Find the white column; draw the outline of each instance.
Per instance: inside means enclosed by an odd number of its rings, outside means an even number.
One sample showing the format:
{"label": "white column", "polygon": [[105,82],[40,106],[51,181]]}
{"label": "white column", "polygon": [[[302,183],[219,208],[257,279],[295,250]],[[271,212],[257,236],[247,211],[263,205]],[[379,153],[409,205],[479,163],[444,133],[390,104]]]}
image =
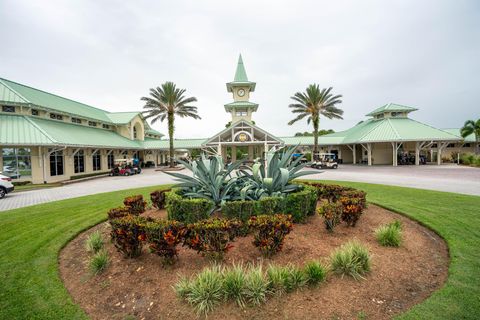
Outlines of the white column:
{"label": "white column", "polygon": [[217,147],[217,154],[220,156],[222,156],[222,147],[220,142]]}
{"label": "white column", "polygon": [[415,151],[415,164],[417,167],[420,163],[420,142],[416,142]]}
{"label": "white column", "polygon": [[372,151],[371,145],[369,142],[367,145],[368,164],[368,166],[371,166],[372,164],[372,154],[371,150]]}
{"label": "white column", "polygon": [[392,160],[392,164],[393,166],[397,166],[397,142],[391,142],[392,148],[392,155],[393,159]]}
{"label": "white column", "polygon": [[354,144],[352,149],[354,150],[352,150],[353,156],[353,164],[356,164],[356,145]]}
{"label": "white column", "polygon": [[231,148],[232,160],[231,158],[232,162],[235,162],[237,160],[236,157],[236,146],[232,146]]}
{"label": "white column", "polygon": [[443,146],[443,144],[439,143],[437,143],[437,165],[441,165],[441,157]]}

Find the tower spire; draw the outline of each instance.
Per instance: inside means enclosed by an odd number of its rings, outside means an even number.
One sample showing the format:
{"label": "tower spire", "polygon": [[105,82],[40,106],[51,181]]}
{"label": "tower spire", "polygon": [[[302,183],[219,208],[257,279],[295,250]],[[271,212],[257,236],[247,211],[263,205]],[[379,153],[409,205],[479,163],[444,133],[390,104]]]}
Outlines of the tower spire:
{"label": "tower spire", "polygon": [[238,60],[237,66],[234,78],[234,82],[248,82],[248,79],[241,54],[240,53]]}

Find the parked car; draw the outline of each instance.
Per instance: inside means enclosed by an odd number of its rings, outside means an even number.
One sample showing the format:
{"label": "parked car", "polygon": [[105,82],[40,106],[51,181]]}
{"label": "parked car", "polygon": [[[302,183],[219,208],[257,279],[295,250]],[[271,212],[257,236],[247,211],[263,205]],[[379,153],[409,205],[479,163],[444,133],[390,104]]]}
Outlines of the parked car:
{"label": "parked car", "polygon": [[0,199],[5,197],[5,195],[13,191],[14,190],[14,186],[11,182],[12,179],[9,177],[0,174]]}

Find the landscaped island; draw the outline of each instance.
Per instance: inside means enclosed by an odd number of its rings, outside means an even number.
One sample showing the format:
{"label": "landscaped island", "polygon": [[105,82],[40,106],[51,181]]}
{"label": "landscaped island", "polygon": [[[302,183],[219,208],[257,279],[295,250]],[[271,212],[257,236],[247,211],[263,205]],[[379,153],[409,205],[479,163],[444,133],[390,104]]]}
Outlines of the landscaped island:
{"label": "landscaped island", "polygon": [[235,176],[230,175],[237,165],[225,169],[217,158],[199,160],[192,165],[185,164],[193,171],[193,177],[171,173],[184,180],[177,188],[151,192],[151,209],[141,195],[125,198],[123,207],[111,209],[108,213],[109,221],[83,233],[64,249],[60,257],[61,274],[70,293],[92,318],[110,318],[132,316],[139,318],[188,317],[207,314],[214,319],[261,318],[281,317],[298,318],[364,317],[375,318],[388,318],[405,310],[426,298],[446,280],[448,256],[444,242],[431,231],[399,215],[375,206],[366,207],[366,192],[347,187],[307,182],[292,182],[293,177],[299,177],[301,167],[290,159],[291,155],[288,150],[276,152],[266,164],[255,164],[251,171],[241,171]]}

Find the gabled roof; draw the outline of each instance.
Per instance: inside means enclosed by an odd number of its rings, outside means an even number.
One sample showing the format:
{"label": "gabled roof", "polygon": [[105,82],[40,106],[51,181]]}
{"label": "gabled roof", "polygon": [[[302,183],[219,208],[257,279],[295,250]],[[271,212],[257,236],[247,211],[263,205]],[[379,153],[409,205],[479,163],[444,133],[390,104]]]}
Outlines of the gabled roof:
{"label": "gabled roof", "polygon": [[6,103],[17,104],[22,104],[29,103],[29,101],[27,100],[15,91],[8,86],[4,81],[6,81],[0,78],[0,102]]}
{"label": "gabled roof", "polygon": [[23,145],[27,146],[34,145],[55,145],[55,141],[45,132],[28,118],[24,116],[6,115],[0,115],[0,145]]}
{"label": "gabled roof", "polygon": [[254,111],[257,111],[258,107],[258,104],[247,101],[234,101],[236,102],[229,103],[224,105],[226,111],[229,112],[236,108],[250,108]]}
{"label": "gabled roof", "polygon": [[402,105],[393,103],[389,103],[376,109],[366,115],[367,116],[372,116],[386,112],[410,112],[418,110],[417,108]]}
{"label": "gabled roof", "polygon": [[107,117],[109,118],[112,123],[119,124],[126,124],[130,122],[134,117],[142,114],[139,112],[116,112],[114,113],[106,113]]}
{"label": "gabled roof", "polygon": [[257,131],[268,136],[282,144],[283,140],[275,136],[255,125],[251,122],[246,120],[241,119],[233,123],[228,127],[211,137],[205,140],[204,145],[208,144],[209,143],[216,143],[216,139],[226,133],[229,132],[235,127],[239,125],[245,125],[252,128]]}
{"label": "gabled roof", "polygon": [[249,87],[252,92],[256,89],[255,88],[256,83],[254,82],[249,81],[246,72],[241,54],[240,53],[239,58],[237,64],[236,73],[235,71],[234,81],[232,82],[227,83],[227,88],[228,92],[231,92],[233,87],[236,86],[245,86]]}
{"label": "gabled roof", "polygon": [[0,78],[0,81],[17,95],[13,97],[13,101],[9,100],[4,102],[18,102],[18,97],[22,98],[24,103],[45,108],[54,110],[58,112],[74,114],[79,116],[102,121],[109,123],[111,122],[107,116],[105,111],[82,103],[40,90],[2,78]]}

